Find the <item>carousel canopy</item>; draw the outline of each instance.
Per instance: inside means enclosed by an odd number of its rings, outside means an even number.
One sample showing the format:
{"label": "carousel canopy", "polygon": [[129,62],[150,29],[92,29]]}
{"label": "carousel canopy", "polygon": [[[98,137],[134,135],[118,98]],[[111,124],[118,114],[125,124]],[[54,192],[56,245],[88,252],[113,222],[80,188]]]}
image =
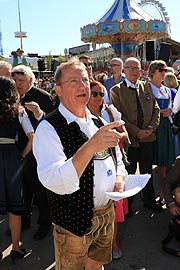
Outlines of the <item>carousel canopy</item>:
{"label": "carousel canopy", "polygon": [[112,6],[106,13],[103,17],[96,22],[95,23],[105,22],[109,21],[113,21],[117,20],[120,21],[126,19],[142,19],[146,21],[153,20],[155,19],[152,17],[147,13],[133,0],[115,0],[114,4]]}
{"label": "carousel canopy", "polygon": [[169,27],[168,23],[162,20],[156,19],[152,17],[147,13],[133,0],[115,0],[113,4],[103,17],[102,17],[94,23],[81,27],[81,40],[85,42],[100,43],[111,43],[109,44],[120,42],[127,43],[131,42],[135,43],[142,42],[149,39],[156,39],[167,38],[169,35]]}

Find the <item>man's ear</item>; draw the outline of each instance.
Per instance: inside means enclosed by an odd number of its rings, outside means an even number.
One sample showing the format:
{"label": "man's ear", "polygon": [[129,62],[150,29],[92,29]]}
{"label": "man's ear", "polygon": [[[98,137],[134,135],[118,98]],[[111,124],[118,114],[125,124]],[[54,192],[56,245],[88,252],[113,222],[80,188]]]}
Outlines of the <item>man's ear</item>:
{"label": "man's ear", "polygon": [[32,83],[33,79],[33,77],[29,77],[29,82]]}
{"label": "man's ear", "polygon": [[61,96],[61,86],[59,85],[55,85],[54,88],[55,89],[55,93],[59,96]]}

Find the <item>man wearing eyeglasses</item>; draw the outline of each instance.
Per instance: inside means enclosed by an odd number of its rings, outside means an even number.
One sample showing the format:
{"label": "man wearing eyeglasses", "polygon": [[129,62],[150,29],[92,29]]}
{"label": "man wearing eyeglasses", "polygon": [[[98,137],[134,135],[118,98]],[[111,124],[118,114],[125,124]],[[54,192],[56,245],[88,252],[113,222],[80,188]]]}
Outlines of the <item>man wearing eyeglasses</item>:
{"label": "man wearing eyeglasses", "polygon": [[[23,162],[23,173],[24,191],[25,209],[25,213],[22,219],[22,229],[28,229],[30,226],[30,220],[32,208],[33,197],[35,196],[35,200],[39,211],[39,216],[38,221],[39,227],[34,236],[34,240],[40,240],[46,236],[49,232],[51,228],[51,222],[49,212],[49,208],[46,190],[39,181],[37,174],[37,167],[35,159],[31,151],[25,158]],[[54,109],[51,95],[45,91],[41,89],[34,87],[35,77],[30,67],[27,67],[23,65],[18,65],[12,69],[11,73],[12,79],[16,82],[17,89],[20,95],[21,104],[25,107],[27,113],[33,127],[35,129],[38,121],[42,119],[46,114],[50,112]],[[17,143],[19,148],[21,152],[27,139],[22,129],[18,130],[18,139]]]}
{"label": "man wearing eyeglasses", "polygon": [[[154,159],[154,149],[156,137],[155,132],[159,124],[160,118],[160,111],[150,88],[147,84],[139,80],[141,69],[140,61],[136,58],[130,56],[124,63],[125,80],[122,82],[114,86],[111,90],[111,103],[122,113],[122,118],[125,122],[125,125],[128,132],[131,143],[128,149],[128,160],[130,164],[127,168],[128,174],[136,174],[137,164],[139,162],[139,169],[141,174],[145,174],[147,173],[152,175],[152,167]],[[155,200],[152,176],[143,191],[144,206],[160,213],[163,209]],[[128,198],[129,208],[129,215],[134,215],[131,207],[133,202],[133,197]]]}
{"label": "man wearing eyeglasses", "polygon": [[109,98],[110,96],[110,89],[115,85],[120,82],[124,80],[124,75],[122,74],[123,66],[123,61],[121,59],[117,57],[118,58],[114,58],[110,61],[109,72],[111,76],[105,81],[104,85],[108,93]]}
{"label": "man wearing eyeglasses", "polygon": [[[87,106],[90,96],[90,84],[87,71],[84,65],[77,59],[70,59],[67,63],[63,63],[56,69],[55,79],[57,87],[56,90],[61,101],[59,107],[52,113],[48,115],[41,121],[36,130],[33,146],[33,151],[38,164],[37,169],[40,180],[49,191],[49,198],[54,228],[54,239],[56,266],[56,270],[101,270],[103,264],[110,263],[112,256],[112,243],[114,216],[114,208],[113,203],[106,194],[106,191],[123,191],[126,171],[122,161],[122,157],[118,147],[118,142],[121,135],[114,128],[120,123],[116,122],[103,126],[99,127],[100,122],[96,116],[91,114]],[[114,163],[113,158],[116,154],[116,163]]]}

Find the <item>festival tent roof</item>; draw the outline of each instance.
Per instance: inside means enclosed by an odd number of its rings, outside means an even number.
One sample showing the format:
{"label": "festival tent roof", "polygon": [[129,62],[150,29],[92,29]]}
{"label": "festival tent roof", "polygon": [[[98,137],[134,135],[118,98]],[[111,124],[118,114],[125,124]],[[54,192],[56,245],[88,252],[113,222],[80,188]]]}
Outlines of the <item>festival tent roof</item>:
{"label": "festival tent roof", "polygon": [[153,20],[154,20],[154,18],[144,11],[135,1],[136,0],[115,0],[114,4],[111,7],[102,18],[101,18],[95,22],[96,24],[101,22],[114,21],[116,20],[121,21],[125,19],[136,19],[140,20],[142,19],[146,21]]}

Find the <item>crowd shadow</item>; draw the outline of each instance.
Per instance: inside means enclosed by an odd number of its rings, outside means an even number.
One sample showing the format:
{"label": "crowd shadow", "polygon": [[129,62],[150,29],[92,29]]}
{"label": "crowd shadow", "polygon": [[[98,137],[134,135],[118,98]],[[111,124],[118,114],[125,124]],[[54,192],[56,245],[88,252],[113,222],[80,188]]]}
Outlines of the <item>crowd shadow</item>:
{"label": "crowd shadow", "polygon": [[11,237],[5,234],[8,228],[8,220],[7,216],[0,216],[0,248],[3,252],[3,258],[0,262],[0,270],[54,270],[55,268],[54,252],[53,239],[53,228],[49,233],[44,239],[40,240],[33,240],[33,236],[39,226],[36,224],[38,212],[36,208],[33,208],[31,223],[31,228],[23,232],[21,238],[21,248],[28,248],[32,249],[32,253],[22,259],[17,259],[14,266],[12,263],[11,259],[9,255],[11,250]]}
{"label": "crowd shadow", "polygon": [[[109,264],[105,266],[105,270],[179,270],[179,258],[168,254],[163,251],[161,246],[161,242],[167,235],[169,222],[171,217],[168,209],[164,208],[163,213],[155,213],[151,210],[144,207],[140,194],[137,194],[133,205],[134,217],[125,218],[125,223],[119,223],[118,239],[124,255],[118,260],[114,260]],[[31,224],[31,228],[28,230],[23,232],[21,239],[22,248],[32,248],[32,253],[24,259],[19,259],[14,266],[9,255],[11,248],[11,238],[5,234],[5,233],[8,228],[8,221],[7,216],[0,216],[0,247],[3,251],[3,258],[0,262],[0,270],[55,270],[53,236],[53,228],[47,236],[43,239],[38,241],[33,239],[33,236],[37,229],[37,220],[38,212],[36,208],[33,208]],[[156,171],[154,169],[154,184],[156,193],[158,197],[158,185]]]}

